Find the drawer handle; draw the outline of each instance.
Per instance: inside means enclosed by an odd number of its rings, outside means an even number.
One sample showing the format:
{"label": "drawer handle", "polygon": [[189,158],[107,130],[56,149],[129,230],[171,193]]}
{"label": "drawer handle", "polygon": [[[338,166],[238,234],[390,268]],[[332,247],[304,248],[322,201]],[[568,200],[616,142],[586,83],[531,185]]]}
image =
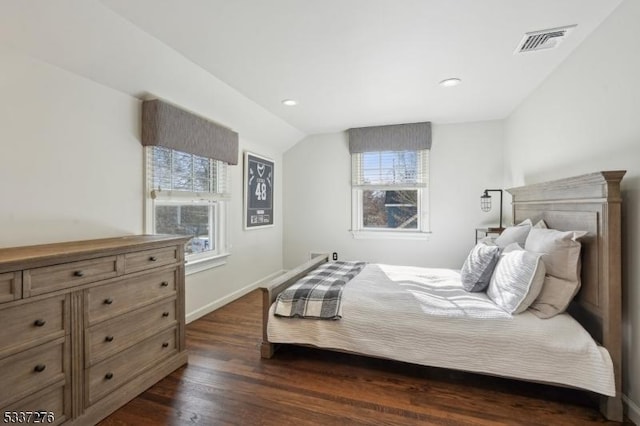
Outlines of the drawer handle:
{"label": "drawer handle", "polygon": [[161,284],[162,287],[166,287],[170,284],[166,281],[163,281]]}
{"label": "drawer handle", "polygon": [[34,321],[34,325],[38,327],[41,327],[45,325],[46,323],[46,321],[42,319],[38,319]]}
{"label": "drawer handle", "polygon": [[105,337],[105,341],[108,342],[112,342],[114,340],[114,336],[109,335]]}
{"label": "drawer handle", "polygon": [[42,372],[46,369],[46,365],[44,364],[38,364],[34,367],[34,371],[37,372]]}
{"label": "drawer handle", "polygon": [[107,380],[111,380],[113,377],[114,376],[112,372],[109,372],[105,374],[105,379]]}
{"label": "drawer handle", "polygon": [[77,270],[79,271],[75,271],[73,275],[76,277],[82,277],[84,276],[84,272],[81,270]]}
{"label": "drawer handle", "polygon": [[149,261],[154,262],[155,262],[159,259],[156,258],[158,257],[153,256],[149,257]]}
{"label": "drawer handle", "polygon": [[168,342],[164,342],[162,345],[163,348],[167,348],[169,345],[169,343]]}
{"label": "drawer handle", "polygon": [[109,305],[111,305],[113,303],[113,299],[112,298],[108,298],[104,300],[104,304]]}
{"label": "drawer handle", "polygon": [[168,317],[170,313],[168,312],[163,312],[162,317]]}

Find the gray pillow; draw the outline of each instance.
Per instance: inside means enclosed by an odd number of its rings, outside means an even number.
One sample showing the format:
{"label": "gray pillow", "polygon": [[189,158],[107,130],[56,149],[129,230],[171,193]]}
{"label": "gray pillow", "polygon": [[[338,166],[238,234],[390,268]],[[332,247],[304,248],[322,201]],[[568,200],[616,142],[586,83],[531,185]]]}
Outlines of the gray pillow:
{"label": "gray pillow", "polygon": [[540,318],[545,319],[550,318],[565,311],[577,293],[581,284],[577,281],[570,281],[561,279],[546,274],[541,292],[529,308],[530,311]]}
{"label": "gray pillow", "polygon": [[500,255],[500,247],[483,243],[478,243],[471,251],[464,263],[461,272],[461,277],[463,288],[470,292],[480,292],[485,290],[489,284],[489,282]]}
{"label": "gray pillow", "polygon": [[570,303],[577,293],[580,287],[580,256],[581,244],[577,240],[584,236],[587,232],[569,231],[564,232],[550,229],[534,229],[530,232],[525,245],[527,250],[541,254],[547,273],[542,290],[538,297],[530,307],[533,313],[541,318],[550,318],[565,311]]}
{"label": "gray pillow", "polygon": [[505,250],[506,254],[501,255],[500,259],[491,278],[487,293],[488,297],[501,308],[511,314],[518,314],[527,309],[540,293],[545,277],[545,266],[541,259],[541,255],[523,250],[516,249],[511,251]]}

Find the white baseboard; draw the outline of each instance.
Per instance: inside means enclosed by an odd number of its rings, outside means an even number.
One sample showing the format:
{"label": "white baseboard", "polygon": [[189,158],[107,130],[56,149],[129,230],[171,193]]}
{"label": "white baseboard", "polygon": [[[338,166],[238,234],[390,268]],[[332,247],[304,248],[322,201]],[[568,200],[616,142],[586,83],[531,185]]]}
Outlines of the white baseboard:
{"label": "white baseboard", "polygon": [[237,299],[254,290],[264,283],[269,281],[286,272],[287,271],[281,270],[267,276],[247,286],[220,298],[194,311],[186,314],[186,322],[187,324],[221,307]]}
{"label": "white baseboard", "polygon": [[640,426],[640,407],[629,398],[625,395],[621,395],[626,408],[626,414],[629,419],[635,424]]}

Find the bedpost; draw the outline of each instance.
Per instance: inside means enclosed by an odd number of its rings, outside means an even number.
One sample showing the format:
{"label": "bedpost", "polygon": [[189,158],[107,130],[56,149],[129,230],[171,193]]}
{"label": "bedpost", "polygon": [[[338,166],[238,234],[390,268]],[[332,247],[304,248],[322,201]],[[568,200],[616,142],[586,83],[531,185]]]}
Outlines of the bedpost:
{"label": "bedpost", "polygon": [[267,329],[267,324],[271,300],[270,292],[269,288],[261,288],[262,296],[262,319],[263,323],[262,332],[262,339],[260,351],[262,358],[268,359],[272,357],[275,352],[275,344],[268,342]]}
{"label": "bedpost", "polygon": [[607,420],[622,422],[623,420],[623,405],[621,396],[618,390],[616,390],[617,395],[615,397],[611,397],[601,396],[600,403],[600,412],[604,415]]}
{"label": "bedpost", "polygon": [[261,357],[267,359],[272,357],[278,345],[268,341],[268,333],[267,329],[268,325],[269,313],[271,305],[276,299],[278,294],[284,290],[321,264],[329,261],[329,254],[323,254],[313,258],[300,266],[274,279],[264,286],[260,288],[262,295],[262,341],[260,349]]}
{"label": "bedpost", "polygon": [[620,187],[620,182],[624,173],[603,172],[606,182],[606,189],[607,199],[603,206],[603,212],[602,223],[604,228],[602,232],[603,238],[603,270],[604,280],[610,284],[604,287],[601,296],[605,308],[603,318],[603,339],[602,343],[608,350],[613,363],[616,388],[616,397],[601,397],[600,410],[607,419],[617,421],[623,421],[622,386],[622,288],[622,274],[621,237],[622,233],[621,220],[621,205],[622,201]]}

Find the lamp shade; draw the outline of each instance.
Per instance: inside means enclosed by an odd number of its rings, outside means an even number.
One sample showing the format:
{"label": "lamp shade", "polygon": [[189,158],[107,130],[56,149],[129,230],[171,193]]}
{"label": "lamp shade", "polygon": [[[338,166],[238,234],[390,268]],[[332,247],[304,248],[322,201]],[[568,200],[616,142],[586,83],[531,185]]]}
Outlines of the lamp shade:
{"label": "lamp shade", "polygon": [[481,211],[485,212],[489,212],[491,209],[492,205],[491,200],[491,196],[489,195],[485,192],[480,198]]}

